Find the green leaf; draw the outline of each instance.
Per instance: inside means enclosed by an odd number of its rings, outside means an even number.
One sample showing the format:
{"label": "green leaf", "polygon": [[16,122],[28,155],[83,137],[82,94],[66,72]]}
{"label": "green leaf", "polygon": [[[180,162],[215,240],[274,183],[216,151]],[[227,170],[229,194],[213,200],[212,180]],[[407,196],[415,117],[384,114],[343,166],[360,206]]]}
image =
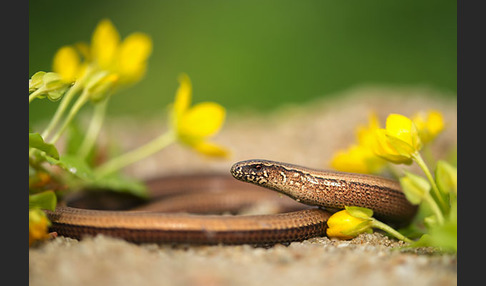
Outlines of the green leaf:
{"label": "green leaf", "polygon": [[420,239],[411,245],[413,247],[418,247],[429,246],[438,248],[443,251],[457,252],[457,204],[454,203],[451,207],[451,210],[444,223],[441,225],[437,223],[433,223],[428,225],[428,233],[423,235]]}
{"label": "green leaf", "polygon": [[412,244],[411,247],[435,247],[440,249],[440,250],[452,252],[457,252],[457,221],[456,223],[449,221],[442,225],[432,228],[428,234],[424,234],[420,239]]}
{"label": "green leaf", "polygon": [[55,159],[59,159],[59,154],[56,148],[53,144],[46,143],[43,139],[41,135],[37,133],[29,133],[29,147],[34,148],[35,148],[44,152],[49,156]]}
{"label": "green leaf", "polygon": [[56,165],[82,180],[81,187],[88,188],[109,190],[111,191],[129,193],[144,198],[148,198],[148,193],[145,184],[133,179],[126,178],[116,174],[97,179],[92,170],[85,161],[85,160],[77,156],[71,155],[64,155],[58,160],[48,158],[49,163]]}
{"label": "green leaf", "polygon": [[32,195],[29,195],[29,209],[34,208],[46,209],[49,210],[54,211],[57,203],[57,198],[54,192],[52,191],[45,191],[40,193]]}
{"label": "green leaf", "polygon": [[345,206],[346,211],[352,216],[357,218],[369,220],[373,215],[373,211],[370,209],[362,207],[352,206]]}
{"label": "green leaf", "polygon": [[73,175],[86,182],[90,182],[94,180],[94,176],[92,171],[86,162],[82,158],[71,155],[62,155],[59,160],[54,159],[50,157],[46,157],[47,161],[52,165],[56,165]]}
{"label": "green leaf", "polygon": [[457,194],[457,168],[442,160],[438,160],[435,175],[435,179],[438,187],[440,191],[444,194],[454,193]]}
{"label": "green leaf", "polygon": [[416,241],[409,246],[411,247],[425,247],[432,246],[432,242],[429,234],[425,233],[427,234],[424,234]]}
{"label": "green leaf", "polygon": [[457,223],[448,222],[441,226],[436,227],[430,230],[431,241],[431,245],[439,247],[447,251],[452,251],[457,252]]}
{"label": "green leaf", "polygon": [[427,217],[431,216],[433,214],[428,204],[422,203],[423,204],[419,204],[417,213],[410,224],[400,229],[399,232],[408,237],[413,238],[418,238],[428,231],[424,222],[425,221]]}
{"label": "green leaf", "polygon": [[402,189],[406,197],[412,204],[417,205],[423,200],[426,194],[430,189],[430,185],[426,179],[420,176],[407,172],[405,176],[400,178],[399,179]]}
{"label": "green leaf", "polygon": [[79,178],[88,181],[92,181],[94,178],[93,172],[86,162],[82,158],[72,155],[63,155],[56,164],[65,170]]}
{"label": "green leaf", "polygon": [[117,174],[112,175],[97,179],[91,183],[90,183],[89,187],[91,188],[104,189],[112,191],[124,193],[128,193],[142,198],[148,198],[148,192],[145,184],[137,180],[129,178],[123,177]]}

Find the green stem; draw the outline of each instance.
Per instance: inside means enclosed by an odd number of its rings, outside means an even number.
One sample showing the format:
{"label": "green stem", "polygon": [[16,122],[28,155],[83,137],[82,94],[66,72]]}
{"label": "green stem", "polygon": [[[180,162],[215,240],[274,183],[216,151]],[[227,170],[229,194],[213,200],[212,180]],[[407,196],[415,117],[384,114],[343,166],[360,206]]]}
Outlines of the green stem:
{"label": "green stem", "polygon": [[55,134],[50,142],[51,144],[55,144],[67,127],[70,123],[74,117],[85,103],[86,103],[89,98],[90,94],[85,88],[82,93],[73,106],[69,112],[66,119],[64,120],[63,124]]}
{"label": "green stem", "polygon": [[99,177],[103,177],[117,171],[122,168],[127,166],[135,162],[145,158],[157,152],[171,144],[177,139],[175,135],[171,130],[146,144],[138,148],[113,159],[99,166],[95,171],[96,175]]}
{"label": "green stem", "polygon": [[81,86],[80,82],[75,82],[75,83],[68,91],[64,96],[59,105],[53,117],[46,128],[41,135],[47,143],[47,138],[59,122],[59,121],[69,105],[69,104],[74,97],[75,94],[80,90]]}
{"label": "green stem", "polygon": [[109,97],[105,98],[105,99],[94,106],[94,114],[92,118],[85,137],[78,151],[78,155],[82,158],[86,158],[92,149],[100,131],[103,124],[104,119],[106,112],[107,104]]}
{"label": "green stem", "polygon": [[40,88],[33,92],[29,95],[29,104],[36,98],[37,98],[38,95],[43,93],[44,92],[44,88],[40,87],[42,88]]}
{"label": "green stem", "polygon": [[423,148],[422,150],[423,156],[423,160],[425,163],[426,164],[433,164],[431,163],[435,162],[434,157],[431,150],[430,145],[426,144]]}
{"label": "green stem", "polygon": [[384,223],[380,221],[373,218],[370,219],[372,219],[372,223],[371,225],[372,227],[380,229],[388,233],[396,238],[409,243],[410,243],[414,242],[408,238],[404,236],[400,233],[391,227]]}
{"label": "green stem", "polygon": [[439,190],[435,182],[435,181],[430,172],[429,169],[419,153],[416,153],[418,154],[411,156],[414,160],[419,166],[423,171],[431,184],[434,194],[443,210],[447,210],[448,208],[446,203],[443,199]]}
{"label": "green stem", "polygon": [[427,202],[429,206],[432,210],[436,216],[439,224],[442,225],[444,222],[444,218],[443,214],[441,210],[434,199],[432,197],[430,194],[431,193],[426,193],[424,197],[424,198]]}

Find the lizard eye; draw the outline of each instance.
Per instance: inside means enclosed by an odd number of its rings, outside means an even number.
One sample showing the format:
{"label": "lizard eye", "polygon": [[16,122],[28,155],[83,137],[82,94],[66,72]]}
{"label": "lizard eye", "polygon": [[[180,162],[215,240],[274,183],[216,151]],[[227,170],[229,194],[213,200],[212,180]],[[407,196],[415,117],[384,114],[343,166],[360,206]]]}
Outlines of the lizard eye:
{"label": "lizard eye", "polygon": [[262,169],[262,165],[258,164],[254,166],[254,169],[257,170],[261,170]]}

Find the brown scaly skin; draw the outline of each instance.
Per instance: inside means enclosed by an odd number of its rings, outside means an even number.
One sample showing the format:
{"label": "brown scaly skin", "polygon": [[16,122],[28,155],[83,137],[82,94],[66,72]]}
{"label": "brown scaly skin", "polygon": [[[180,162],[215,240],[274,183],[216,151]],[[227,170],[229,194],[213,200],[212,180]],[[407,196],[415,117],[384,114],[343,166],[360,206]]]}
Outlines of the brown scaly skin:
{"label": "brown scaly skin", "polygon": [[[158,213],[150,211],[115,211],[93,210],[60,205],[54,212],[45,211],[52,223],[51,230],[61,235],[79,239],[86,235],[103,234],[122,238],[134,242],[213,244],[243,244],[266,245],[304,240],[312,237],[324,235],[327,220],[331,214],[319,208],[312,208],[307,205],[336,209],[346,206],[360,206],[373,209],[377,217],[392,222],[408,222],[416,212],[416,208],[407,201],[396,181],[374,176],[316,170],[290,164],[265,160],[249,160],[234,164],[230,170],[234,178],[280,192],[306,205],[302,205],[277,194],[272,198],[266,190],[256,186],[242,183],[226,175],[172,176],[148,183],[153,198],[170,201],[177,194],[182,194],[188,202],[209,208],[220,208],[230,204],[234,207],[239,202],[243,205],[247,205],[252,197],[255,203],[263,200],[287,206],[286,212],[277,214],[224,216],[181,213]],[[171,202],[169,207],[166,203],[162,210],[185,211],[184,204],[175,205]]]}
{"label": "brown scaly skin", "polygon": [[356,206],[369,208],[373,210],[376,217],[392,222],[410,221],[416,213],[416,208],[406,198],[402,192],[399,183],[396,181],[376,176],[339,172],[317,170],[291,164],[266,160],[249,160],[235,163],[231,169],[232,175],[239,180],[259,185],[277,191],[303,203],[333,209],[342,209],[346,206]]}

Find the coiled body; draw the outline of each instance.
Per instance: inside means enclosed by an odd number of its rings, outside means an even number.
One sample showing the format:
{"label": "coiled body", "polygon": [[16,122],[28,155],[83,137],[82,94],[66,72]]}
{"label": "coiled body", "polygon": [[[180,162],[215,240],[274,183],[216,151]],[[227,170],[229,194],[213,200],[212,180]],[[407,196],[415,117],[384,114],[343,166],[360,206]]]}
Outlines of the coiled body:
{"label": "coiled body", "polygon": [[[408,202],[401,191],[397,182],[378,177],[316,170],[285,163],[263,160],[249,160],[234,164],[230,171],[233,177],[241,181],[257,185],[244,184],[228,176],[220,175],[180,176],[163,178],[149,184],[153,199],[158,199],[157,213],[151,210],[123,211],[94,210],[60,205],[55,212],[47,212],[52,224],[52,230],[61,235],[77,238],[87,235],[104,234],[119,237],[135,242],[185,243],[200,244],[260,244],[264,245],[304,240],[308,238],[325,234],[326,222],[331,214],[320,207],[335,209],[343,208],[346,204],[371,208],[380,219],[392,222],[410,221],[417,209]],[[283,213],[256,215],[225,215],[187,213],[197,206],[206,206],[197,212],[219,211],[231,205],[230,212],[243,207],[250,206],[258,202],[267,202],[276,204]],[[266,189],[275,190],[288,196],[284,197]],[[186,196],[182,200],[180,195]],[[179,213],[165,213],[168,211]]]}

